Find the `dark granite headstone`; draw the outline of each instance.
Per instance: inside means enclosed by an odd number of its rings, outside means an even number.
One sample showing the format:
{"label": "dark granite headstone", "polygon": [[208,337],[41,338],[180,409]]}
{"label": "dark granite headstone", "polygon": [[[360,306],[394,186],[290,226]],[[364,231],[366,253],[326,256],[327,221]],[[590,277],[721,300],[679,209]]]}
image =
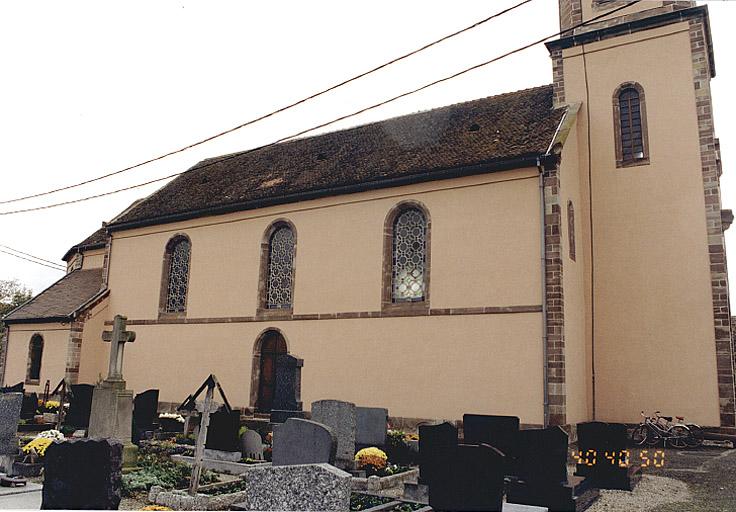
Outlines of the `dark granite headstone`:
{"label": "dark granite headstone", "polygon": [[212,450],[216,450],[228,452],[236,452],[240,451],[240,440],[238,435],[240,427],[240,410],[233,410],[229,413],[223,410],[210,414],[205,448]]}
{"label": "dark granite headstone", "polygon": [[24,394],[22,403],[21,412],[21,419],[32,419],[36,414],[38,407],[38,397],[37,393],[31,393],[29,394]]}
{"label": "dark granite headstone", "polygon": [[121,499],[122,475],[121,475],[123,447],[120,442],[112,440],[78,439],[55,442],[46,449],[44,460],[44,481],[41,509],[102,510],[117,510]]}
{"label": "dark granite headstone", "polygon": [[356,440],[355,438],[356,447],[380,446],[384,446],[386,442],[387,430],[388,410],[384,408],[356,407]]}
{"label": "dark granite headstone", "polygon": [[288,354],[283,354],[276,357],[275,376],[275,388],[272,409],[294,411],[301,411],[303,407],[301,400],[301,369],[303,366],[303,360]]}
{"label": "dark granite headstone", "polygon": [[505,455],[498,450],[488,445],[470,445],[462,444],[457,446],[455,459],[445,461],[446,468],[442,478],[433,480],[429,487],[429,505],[436,510],[489,511],[501,511],[504,491]]}
{"label": "dark granite headstone", "polygon": [[140,439],[143,432],[147,431],[154,430],[154,422],[157,418],[157,414],[159,393],[159,389],[152,389],[136,395],[134,399],[133,412],[133,426],[132,433],[134,442]]}
{"label": "dark granite headstone", "polygon": [[337,438],[333,431],[328,426],[309,420],[291,418],[274,431],[272,461],[274,466],[284,465],[329,463],[334,465],[335,461],[337,445]]}
{"label": "dark granite headstone", "polygon": [[64,424],[68,426],[86,429],[89,425],[91,411],[94,386],[89,384],[77,384],[71,386],[71,394],[69,402],[70,404],[69,409],[64,418]]}
{"label": "dark granite headstone", "polygon": [[0,388],[0,393],[14,393],[18,392],[20,393],[24,393],[24,382],[20,382],[12,386],[8,386]]}
{"label": "dark granite headstone", "polygon": [[641,475],[639,466],[629,464],[626,458],[628,438],[626,425],[622,424],[595,422],[587,422],[577,424],[579,462],[576,467],[576,475],[590,477],[593,485],[602,489],[633,490]]}
{"label": "dark granite headstone", "polygon": [[518,439],[518,478],[511,479],[507,488],[507,502],[526,505],[545,507],[551,510],[578,512],[588,507],[597,496],[597,491],[591,488],[590,483],[576,477],[568,481],[567,464],[568,435],[559,426],[544,429],[524,430],[520,431]]}
{"label": "dark granite headstone", "polygon": [[466,444],[488,444],[496,448],[507,456],[516,457],[516,452],[517,438],[519,431],[520,421],[518,417],[514,416],[505,416],[470,414],[463,414],[463,442]]}
{"label": "dark granite headstone", "polygon": [[[0,459],[4,456],[15,456],[18,452],[18,442],[16,438],[16,433],[20,417],[23,396],[19,393],[4,393],[0,395]],[[0,470],[10,470],[4,466],[12,466],[12,458],[9,460],[0,460]]]}
{"label": "dark granite headstone", "polygon": [[448,461],[455,460],[458,442],[458,433],[456,428],[448,422],[436,425],[419,425],[419,453],[420,483],[430,485],[435,481],[445,479],[448,465]]}

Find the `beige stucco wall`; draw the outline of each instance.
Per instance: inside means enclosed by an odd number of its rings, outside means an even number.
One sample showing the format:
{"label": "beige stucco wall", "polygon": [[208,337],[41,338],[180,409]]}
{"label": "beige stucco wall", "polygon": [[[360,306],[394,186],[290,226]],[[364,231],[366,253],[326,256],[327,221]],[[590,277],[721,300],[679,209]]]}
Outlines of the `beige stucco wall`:
{"label": "beige stucco wall", "polygon": [[102,333],[105,329],[104,322],[110,318],[108,301],[106,300],[100,304],[93,308],[84,325],[81,348],[80,359],[80,365],[78,377],[78,383],[95,384],[100,378],[105,378],[107,375],[109,356],[110,344],[102,341]]}
{"label": "beige stucco wall", "polygon": [[[363,193],[113,233],[109,286],[111,290],[109,316],[120,314],[136,319],[157,319],[164,246],[173,235],[184,232],[192,241],[191,268],[187,318],[253,316],[256,311],[261,238],[271,222],[282,217],[292,221],[297,232],[294,314],[380,311],[383,222],[391,208],[404,199],[422,201],[431,215],[431,307],[436,308],[541,305],[539,204],[537,170],[532,168]],[[302,390],[304,401],[333,397],[389,407],[393,416],[458,418],[470,411],[520,415],[525,422],[542,423],[541,314],[517,314],[243,323],[233,324],[134,326],[139,338],[126,352],[125,377],[136,390],[159,386],[162,400],[181,401],[211,372],[217,373],[235,404],[247,405],[253,345],[259,333],[273,325],[284,329],[292,351],[306,360]]]}
{"label": "beige stucco wall", "polygon": [[[585,45],[590,95],[593,212],[596,409],[597,420],[637,422],[640,410],[660,410],[673,414],[682,414],[699,423],[718,426],[719,419],[709,262],[691,59],[687,22]],[[612,101],[613,91],[625,81],[637,81],[645,90],[651,165],[616,169],[615,164]],[[580,47],[564,51],[566,101],[586,101],[583,67]],[[583,123],[586,113],[584,107],[578,119]]]}
{"label": "beige stucco wall", "polygon": [[[576,423],[592,419],[588,384],[590,380],[590,337],[586,331],[586,324],[589,319],[590,313],[585,291],[585,276],[589,269],[587,262],[588,255],[585,243],[588,232],[588,216],[587,201],[583,200],[583,180],[587,178],[587,162],[581,158],[578,139],[581,135],[580,126],[577,119],[571,127],[563,148],[559,173],[560,181],[561,235],[563,269],[566,390],[567,396],[567,423]],[[568,201],[572,201],[574,210],[575,248],[575,260],[570,259],[570,237],[568,217]]]}
{"label": "beige stucco wall", "polygon": [[27,371],[29,344],[32,336],[37,333],[43,337],[44,343],[41,362],[39,385],[25,385],[26,392],[43,392],[45,383],[48,379],[52,388],[65,376],[66,360],[70,329],[69,324],[51,323],[45,324],[16,324],[9,326],[7,366],[5,373],[5,385],[13,385],[19,382],[25,382]]}
{"label": "beige stucco wall", "polygon": [[99,249],[87,251],[83,252],[84,256],[83,260],[82,269],[87,269],[102,268],[103,266],[105,251],[104,247],[103,249]]}

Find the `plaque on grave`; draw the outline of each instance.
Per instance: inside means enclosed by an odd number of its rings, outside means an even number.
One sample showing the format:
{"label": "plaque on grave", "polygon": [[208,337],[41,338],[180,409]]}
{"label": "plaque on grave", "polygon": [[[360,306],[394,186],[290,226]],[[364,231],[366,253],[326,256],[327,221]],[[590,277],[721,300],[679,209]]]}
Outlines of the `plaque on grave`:
{"label": "plaque on grave", "polygon": [[337,439],[332,429],[325,425],[313,421],[295,418],[291,418],[274,431],[272,462],[274,466],[301,464],[335,463]]}
{"label": "plaque on grave", "polygon": [[257,460],[264,460],[263,451],[263,441],[260,434],[254,430],[246,430],[241,438],[241,447],[242,457]]}
{"label": "plaque on grave", "polygon": [[240,440],[238,435],[240,427],[240,409],[228,412],[222,409],[210,415],[205,448],[209,450],[217,450],[227,452],[240,452]]}
{"label": "plaque on grave", "polygon": [[117,510],[121,499],[123,445],[118,441],[107,439],[79,439],[53,443],[47,448],[44,459],[44,484],[42,494],[42,509],[98,510]]}
{"label": "plaque on grave", "polygon": [[434,482],[447,478],[448,461],[455,460],[458,443],[458,431],[452,424],[446,422],[436,425],[419,425],[419,451],[420,483],[430,485]]}
{"label": "plaque on grave", "polygon": [[[602,489],[632,490],[641,477],[641,467],[627,464],[626,458],[628,438],[626,425],[622,424],[594,422],[577,423],[579,462],[576,467],[576,475],[590,477],[593,485]],[[594,457],[596,462],[592,462]]]}
{"label": "plaque on grave", "polygon": [[94,386],[89,384],[77,384],[71,386],[71,391],[69,411],[65,414],[64,423],[65,425],[78,428],[87,428],[89,424]]}

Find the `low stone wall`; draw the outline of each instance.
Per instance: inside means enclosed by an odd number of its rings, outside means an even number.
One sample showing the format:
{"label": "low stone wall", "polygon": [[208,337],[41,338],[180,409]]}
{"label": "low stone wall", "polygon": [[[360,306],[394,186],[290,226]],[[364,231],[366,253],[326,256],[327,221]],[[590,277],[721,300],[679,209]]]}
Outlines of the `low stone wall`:
{"label": "low stone wall", "polygon": [[165,491],[161,486],[154,486],[150,489],[148,498],[150,502],[177,510],[228,510],[232,504],[244,501],[246,497],[245,491],[239,491],[231,494],[213,495],[198,494],[193,496],[189,495],[186,491],[181,490]]}
{"label": "low stone wall", "polygon": [[364,478],[353,477],[351,481],[351,490],[361,490],[376,491],[397,487],[407,482],[417,482],[419,475],[419,468],[385,477],[372,476]]}

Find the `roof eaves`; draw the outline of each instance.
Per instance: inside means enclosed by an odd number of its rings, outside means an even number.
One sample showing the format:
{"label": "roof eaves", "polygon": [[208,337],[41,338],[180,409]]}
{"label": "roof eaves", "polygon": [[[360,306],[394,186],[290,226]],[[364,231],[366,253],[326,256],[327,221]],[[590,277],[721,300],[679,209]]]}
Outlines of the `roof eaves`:
{"label": "roof eaves", "polygon": [[315,199],[379,189],[454,178],[533,166],[537,166],[537,159],[544,153],[530,153],[516,157],[499,160],[483,162],[467,166],[456,167],[422,172],[403,176],[363,182],[347,185],[297,192],[274,197],[251,200],[167,215],[107,225],[110,232],[175,222],[201,217],[217,215]]}
{"label": "roof eaves", "polygon": [[69,316],[55,316],[51,317],[22,318],[18,319],[3,319],[2,322],[6,325],[18,324],[49,323],[66,323],[70,322],[72,318]]}

